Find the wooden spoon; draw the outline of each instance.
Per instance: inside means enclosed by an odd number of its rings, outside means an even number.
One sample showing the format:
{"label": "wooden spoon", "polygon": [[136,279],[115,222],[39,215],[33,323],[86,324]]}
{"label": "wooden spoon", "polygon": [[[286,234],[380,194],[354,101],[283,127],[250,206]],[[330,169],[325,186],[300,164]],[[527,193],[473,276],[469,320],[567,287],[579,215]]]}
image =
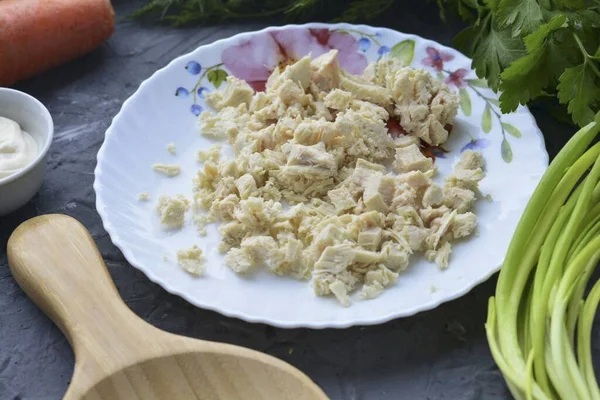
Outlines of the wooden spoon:
{"label": "wooden spoon", "polygon": [[86,228],[73,218],[62,215],[45,215],[26,221],[15,230],[8,242],[8,257],[10,269],[18,283],[27,294],[55,323],[67,337],[74,351],[76,360],[73,377],[64,399],[148,400],[225,399],[275,399],[328,399],[322,390],[305,375],[290,365],[276,358],[242,347],[187,338],[162,331],[147,323],[131,311],[120,298],[93,240]]}

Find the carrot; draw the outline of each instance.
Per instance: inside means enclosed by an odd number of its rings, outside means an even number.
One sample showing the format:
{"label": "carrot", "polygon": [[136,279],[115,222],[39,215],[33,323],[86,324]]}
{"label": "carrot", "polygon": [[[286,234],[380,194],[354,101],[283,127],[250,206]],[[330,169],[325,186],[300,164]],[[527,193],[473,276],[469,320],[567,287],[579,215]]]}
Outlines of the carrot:
{"label": "carrot", "polygon": [[87,53],[105,41],[114,32],[114,12],[109,0],[0,0],[0,86],[8,86],[19,80],[25,79]]}

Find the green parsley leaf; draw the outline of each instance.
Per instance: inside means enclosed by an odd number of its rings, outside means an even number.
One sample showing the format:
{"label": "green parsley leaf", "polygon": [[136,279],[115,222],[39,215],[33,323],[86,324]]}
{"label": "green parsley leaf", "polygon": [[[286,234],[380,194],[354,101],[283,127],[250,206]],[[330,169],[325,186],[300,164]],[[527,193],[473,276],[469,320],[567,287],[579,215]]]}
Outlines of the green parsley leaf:
{"label": "green parsley leaf", "polygon": [[208,72],[207,77],[208,81],[213,84],[213,86],[217,89],[219,88],[222,83],[226,81],[228,74],[225,70],[221,69],[215,69]]}
{"label": "green parsley leaf", "polygon": [[489,13],[483,22],[478,26],[475,25],[465,29],[455,38],[455,45],[466,52],[471,55],[473,59],[472,66],[480,78],[487,78],[491,88],[497,90],[500,82],[499,77],[501,72],[506,68],[514,61],[525,55],[525,50],[521,40],[512,36],[509,29],[501,29],[494,21]]}
{"label": "green parsley leaf", "polygon": [[540,25],[536,31],[525,38],[525,43],[527,50],[527,55],[515,61],[500,74],[501,81],[500,88],[503,93],[500,97],[501,103],[501,109],[503,113],[514,111],[520,104],[524,104],[542,94],[545,88],[556,78],[561,74],[568,65],[563,44],[561,43],[562,35],[556,35],[557,31],[565,27],[566,17],[562,15],[557,15],[546,24]]}
{"label": "green parsley leaf", "polygon": [[553,0],[553,4],[560,9],[579,9],[585,7],[585,3],[584,0]]}
{"label": "green parsley leaf", "polygon": [[507,140],[506,138],[503,138],[501,145],[501,155],[503,159],[506,163],[511,163],[513,159],[513,152],[510,144]]}
{"label": "green parsley leaf", "polygon": [[498,7],[498,22],[501,27],[511,27],[513,36],[525,36],[535,31],[542,22],[543,18],[541,8],[536,0],[501,0]]}
{"label": "green parsley leaf", "polygon": [[594,119],[594,112],[591,107],[600,100],[600,88],[595,82],[596,77],[585,61],[585,63],[566,69],[559,79],[560,82],[557,87],[559,101],[564,104],[568,103],[568,111],[572,116],[573,119],[578,125],[583,126],[590,122]]}
{"label": "green parsley leaf", "polygon": [[492,12],[496,12],[498,7],[499,3],[501,0],[483,0],[483,2]]}

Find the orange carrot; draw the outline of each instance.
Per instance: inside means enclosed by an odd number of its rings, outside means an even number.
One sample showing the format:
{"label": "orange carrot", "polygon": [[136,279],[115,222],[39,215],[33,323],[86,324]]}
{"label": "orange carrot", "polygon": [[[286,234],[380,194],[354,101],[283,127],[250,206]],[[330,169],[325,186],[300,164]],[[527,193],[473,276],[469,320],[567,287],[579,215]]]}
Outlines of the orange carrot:
{"label": "orange carrot", "polygon": [[12,84],[19,80],[25,79],[87,53],[105,41],[114,32],[114,12],[109,0],[0,0],[0,86]]}

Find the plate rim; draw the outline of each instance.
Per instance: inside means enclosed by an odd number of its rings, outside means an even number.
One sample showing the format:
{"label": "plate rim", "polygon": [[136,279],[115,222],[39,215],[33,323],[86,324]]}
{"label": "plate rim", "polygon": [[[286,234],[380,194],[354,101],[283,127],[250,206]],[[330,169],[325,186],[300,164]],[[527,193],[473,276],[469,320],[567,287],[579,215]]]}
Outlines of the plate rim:
{"label": "plate rim", "polygon": [[[143,80],[137,89],[124,101],[116,115],[112,119],[96,157],[93,188],[96,197],[95,204],[103,226],[111,241],[121,252],[128,263],[140,271],[151,281],[157,284],[169,293],[180,297],[196,307],[216,312],[227,317],[240,319],[252,323],[261,323],[280,328],[291,329],[295,328],[326,329],[330,328],[343,329],[355,326],[368,326],[382,324],[400,318],[409,317],[422,312],[432,310],[443,304],[459,298],[467,294],[477,286],[486,281],[501,268],[503,261],[489,269],[477,279],[469,281],[460,289],[414,308],[371,318],[362,318],[358,320],[352,316],[345,319],[330,321],[312,321],[282,320],[254,315],[238,310],[230,310],[221,307],[217,304],[198,301],[185,293],[173,287],[168,283],[160,278],[148,267],[142,263],[132,262],[135,258],[125,243],[121,241],[115,226],[108,221],[108,216],[105,212],[105,204],[99,194],[101,192],[99,178],[103,173],[101,164],[106,148],[106,142],[109,137],[114,134],[115,127],[123,117],[124,112],[129,108],[132,100],[150,81],[166,73],[169,68],[202,48],[219,47],[223,42],[234,41],[248,35],[258,34],[273,31],[297,28],[313,28],[340,29],[346,28],[376,30],[389,33],[400,34],[419,41],[432,42],[443,49],[447,49],[462,55],[472,63],[472,59],[456,49],[415,34],[407,33],[384,27],[377,27],[365,24],[329,23],[312,22],[304,24],[289,24],[277,26],[269,26],[260,30],[246,31],[199,46],[175,58]],[[549,156],[545,143],[545,138],[534,117],[527,106],[521,106],[519,114],[528,118],[536,132],[540,153],[546,171],[549,164]]]}

